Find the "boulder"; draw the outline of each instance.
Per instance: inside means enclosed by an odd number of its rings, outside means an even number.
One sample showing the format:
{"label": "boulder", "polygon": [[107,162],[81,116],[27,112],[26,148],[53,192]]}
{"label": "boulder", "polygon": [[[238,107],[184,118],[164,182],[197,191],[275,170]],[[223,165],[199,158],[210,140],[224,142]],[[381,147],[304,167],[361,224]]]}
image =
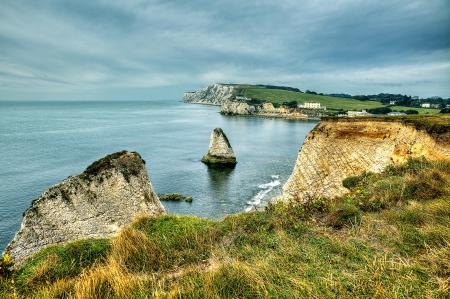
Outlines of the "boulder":
{"label": "boulder", "polygon": [[212,132],[211,136],[208,154],[203,156],[202,161],[207,164],[228,164],[233,165],[237,164],[236,158],[234,154],[233,150],[225,134],[221,128],[217,128]]}

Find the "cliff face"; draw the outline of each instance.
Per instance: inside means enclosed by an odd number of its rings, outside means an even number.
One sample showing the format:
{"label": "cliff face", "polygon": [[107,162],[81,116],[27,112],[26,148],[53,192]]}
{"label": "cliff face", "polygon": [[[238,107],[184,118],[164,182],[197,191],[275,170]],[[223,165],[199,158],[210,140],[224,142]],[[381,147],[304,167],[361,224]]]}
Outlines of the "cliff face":
{"label": "cliff face", "polygon": [[123,151],[108,156],[92,164],[82,173],[68,178],[61,183],[53,186],[47,190],[37,199],[33,201],[30,207],[25,211],[21,228],[7,247],[6,251],[17,264],[25,258],[48,245],[67,242],[79,239],[94,237],[107,237],[114,236],[119,230],[133,221],[137,216],[144,215],[154,216],[164,213],[164,209],[152,187],[144,163],[139,154]]}
{"label": "cliff face", "polygon": [[194,103],[220,106],[226,100],[230,98],[233,94],[234,90],[234,86],[230,85],[215,84],[208,86],[199,91],[195,92],[188,92],[183,95],[183,102],[188,103]]}
{"label": "cliff face", "polygon": [[284,186],[282,199],[297,198],[305,200],[312,198],[331,198],[345,194],[347,190],[342,184],[343,179],[350,176],[360,175],[364,172],[382,172],[388,164],[401,165],[410,157],[424,157],[431,160],[444,159],[450,159],[450,143],[446,138],[442,139],[437,136],[431,136],[423,130],[419,130],[413,125],[400,121],[352,119],[325,120],[309,133],[300,151],[292,174]]}
{"label": "cliff face", "polygon": [[282,107],[278,108],[274,108],[273,103],[266,103],[251,105],[244,101],[234,100],[228,99],[222,104],[220,113],[224,115],[236,115],[259,116],[270,117],[293,118],[307,118],[308,116],[298,109]]}

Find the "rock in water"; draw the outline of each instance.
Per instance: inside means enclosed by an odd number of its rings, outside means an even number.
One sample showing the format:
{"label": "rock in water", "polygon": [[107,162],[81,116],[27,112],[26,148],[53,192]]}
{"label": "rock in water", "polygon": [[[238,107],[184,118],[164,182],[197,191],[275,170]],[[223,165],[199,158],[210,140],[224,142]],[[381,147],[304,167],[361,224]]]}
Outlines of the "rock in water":
{"label": "rock in water", "polygon": [[236,158],[233,151],[231,146],[225,134],[221,128],[216,128],[212,133],[209,148],[208,154],[203,156],[202,161],[207,164],[230,164],[234,165],[237,164]]}
{"label": "rock in water", "polygon": [[155,216],[165,212],[149,180],[144,161],[138,153],[122,151],[107,156],[95,162],[82,173],[69,177],[59,184],[53,186],[47,190],[37,199],[32,202],[31,207],[25,211],[21,228],[7,247],[6,251],[16,264],[20,264],[24,259],[48,245],[62,243],[87,238],[111,237],[117,234],[119,230],[131,223],[138,215]]}

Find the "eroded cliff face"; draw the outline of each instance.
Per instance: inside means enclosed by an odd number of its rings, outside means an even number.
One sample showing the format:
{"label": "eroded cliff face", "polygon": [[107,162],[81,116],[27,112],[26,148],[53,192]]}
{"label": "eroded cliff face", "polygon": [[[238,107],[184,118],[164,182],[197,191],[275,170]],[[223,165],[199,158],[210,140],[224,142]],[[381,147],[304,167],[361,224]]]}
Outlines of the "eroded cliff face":
{"label": "eroded cliff face", "polygon": [[199,91],[195,92],[188,92],[183,95],[183,102],[188,103],[194,103],[220,106],[225,101],[233,96],[234,89],[235,87],[231,85],[214,84],[209,86],[208,86]]}
{"label": "eroded cliff face", "polygon": [[306,118],[309,116],[305,112],[299,109],[282,107],[279,108],[275,108],[272,103],[266,103],[251,105],[244,101],[228,99],[222,104],[220,113],[224,115],[237,115],[256,116],[269,117],[292,118]]}
{"label": "eroded cliff face", "polygon": [[6,251],[17,264],[30,255],[51,244],[56,244],[86,238],[110,237],[116,235],[118,231],[129,224],[139,215],[154,216],[164,213],[164,208],[160,202],[149,180],[146,168],[140,154],[124,151],[113,154],[93,163],[83,173],[69,177],[61,183],[53,186],[47,190],[37,199],[33,201],[30,207],[25,211],[21,228],[7,247]]}
{"label": "eroded cliff face", "polygon": [[437,136],[431,136],[423,130],[419,130],[413,125],[404,122],[372,119],[328,119],[319,124],[308,134],[300,151],[292,174],[284,186],[282,200],[286,200],[290,198],[299,198],[305,200],[316,198],[332,198],[349,192],[342,184],[343,179],[350,176],[360,175],[364,172],[382,172],[389,164],[401,165],[411,157],[424,157],[429,160],[450,159],[450,143],[446,138],[442,139]]}

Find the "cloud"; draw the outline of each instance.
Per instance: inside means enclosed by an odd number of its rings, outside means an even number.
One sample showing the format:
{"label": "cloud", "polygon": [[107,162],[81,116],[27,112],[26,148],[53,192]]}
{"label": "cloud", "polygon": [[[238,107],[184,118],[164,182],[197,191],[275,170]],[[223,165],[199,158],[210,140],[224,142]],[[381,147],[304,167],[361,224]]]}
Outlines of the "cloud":
{"label": "cloud", "polygon": [[[450,96],[450,65],[450,5],[447,0],[385,1],[284,1],[266,0],[256,1],[179,1],[175,0],[91,1],[44,1],[3,1],[0,8],[0,100],[31,99],[74,99],[81,95],[94,95],[106,99],[136,92],[136,98],[144,97],[142,89],[151,94],[153,89],[181,90],[219,82],[279,84],[324,92],[341,92],[360,94],[391,91],[404,94],[417,93],[421,96]],[[173,97],[182,97],[174,93]]]}

